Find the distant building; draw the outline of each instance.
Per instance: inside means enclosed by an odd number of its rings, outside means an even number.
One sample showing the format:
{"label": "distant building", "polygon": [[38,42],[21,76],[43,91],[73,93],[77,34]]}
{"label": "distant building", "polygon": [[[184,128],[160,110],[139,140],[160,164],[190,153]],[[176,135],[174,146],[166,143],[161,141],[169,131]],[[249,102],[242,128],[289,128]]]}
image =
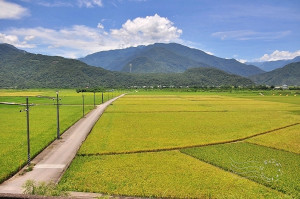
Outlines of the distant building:
{"label": "distant building", "polygon": [[288,86],[289,85],[283,84],[285,85],[279,86],[274,87],[274,89],[283,89],[284,90],[289,89]]}
{"label": "distant building", "polygon": [[288,89],[288,87],[285,83],[283,86],[282,84],[282,89]]}

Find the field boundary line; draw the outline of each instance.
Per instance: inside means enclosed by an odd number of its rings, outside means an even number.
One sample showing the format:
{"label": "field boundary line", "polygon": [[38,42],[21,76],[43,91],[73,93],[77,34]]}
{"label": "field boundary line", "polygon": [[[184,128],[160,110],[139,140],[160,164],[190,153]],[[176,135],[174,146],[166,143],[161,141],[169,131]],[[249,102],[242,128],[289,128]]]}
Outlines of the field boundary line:
{"label": "field boundary line", "polygon": [[263,145],[258,143],[246,141],[246,143],[258,146],[265,147],[272,149],[281,151],[290,153],[298,155],[300,155],[300,153],[295,152],[293,151],[289,151],[285,149],[282,149],[271,146]]}
{"label": "field boundary line", "polygon": [[236,139],[227,141],[216,142],[204,144],[193,145],[177,147],[163,148],[157,149],[139,150],[133,151],[113,152],[96,153],[84,154],[77,154],[77,156],[92,156],[111,155],[118,155],[127,154],[146,153],[156,152],[171,151],[184,149],[191,148],[202,147],[214,145],[225,144],[227,144],[242,141],[255,137],[262,135],[268,134],[273,132],[287,128],[294,126],[299,125],[300,123],[297,122],[292,124],[274,129],[267,131],[259,133],[241,138]]}

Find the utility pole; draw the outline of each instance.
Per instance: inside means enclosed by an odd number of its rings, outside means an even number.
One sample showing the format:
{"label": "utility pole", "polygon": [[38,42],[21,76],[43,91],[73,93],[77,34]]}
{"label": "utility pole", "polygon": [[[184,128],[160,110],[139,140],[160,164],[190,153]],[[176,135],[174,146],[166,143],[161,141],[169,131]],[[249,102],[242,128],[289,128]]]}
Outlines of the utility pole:
{"label": "utility pole", "polygon": [[84,116],[84,95],[82,95],[83,103],[83,118]]}
{"label": "utility pole", "polygon": [[130,68],[130,74],[132,70],[132,64],[131,63],[129,64]]}
{"label": "utility pole", "polygon": [[59,114],[59,99],[58,92],[59,94],[58,90],[56,93],[57,97],[56,99],[57,111],[57,139],[60,139],[60,129]]}
{"label": "utility pole", "polygon": [[20,110],[20,112],[25,111],[26,111],[27,128],[27,164],[29,165],[31,161],[30,148],[30,138],[29,123],[29,106],[28,97],[26,97],[26,106],[25,110]]}
{"label": "utility pole", "polygon": [[95,90],[94,93],[94,108],[96,106],[95,103]]}
{"label": "utility pole", "polygon": [[26,99],[26,105],[27,121],[27,138],[28,154],[28,165],[29,165],[31,160],[30,151],[30,137],[29,132],[30,134],[29,129],[29,109],[28,96]]}

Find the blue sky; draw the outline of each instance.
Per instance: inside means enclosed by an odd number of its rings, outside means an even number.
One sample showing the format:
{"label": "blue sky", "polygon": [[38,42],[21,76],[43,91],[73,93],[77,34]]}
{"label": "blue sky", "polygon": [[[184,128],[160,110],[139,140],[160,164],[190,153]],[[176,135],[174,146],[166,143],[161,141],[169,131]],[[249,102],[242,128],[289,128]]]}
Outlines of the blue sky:
{"label": "blue sky", "polygon": [[9,43],[29,52],[75,58],[81,57],[94,52],[162,42],[166,43],[175,42],[205,51],[216,56],[226,58],[234,58],[241,61],[266,61],[282,59],[290,59],[300,55],[300,0],[294,0],[176,0],[0,0],[0,43]]}

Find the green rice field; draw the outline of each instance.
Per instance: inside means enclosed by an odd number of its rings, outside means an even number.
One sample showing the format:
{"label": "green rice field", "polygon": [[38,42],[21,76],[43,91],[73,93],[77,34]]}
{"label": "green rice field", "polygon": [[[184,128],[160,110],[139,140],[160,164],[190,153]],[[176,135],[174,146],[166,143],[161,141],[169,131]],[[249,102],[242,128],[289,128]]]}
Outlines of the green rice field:
{"label": "green rice field", "polygon": [[284,193],[287,193],[296,198],[300,198],[300,166],[300,155],[270,148],[245,142],[240,142],[238,143],[234,143],[203,147],[187,149],[182,150],[182,152],[203,161],[222,168],[226,170],[242,176],[280,191]]}
{"label": "green rice field", "polygon": [[297,93],[277,91],[269,91],[264,93],[247,91],[237,92],[145,92],[130,93],[114,102],[105,112],[81,147],[76,157],[62,179],[59,185],[64,189],[70,191],[81,191],[105,193],[111,195],[117,195],[168,198],[300,198],[300,188],[300,153],[300,98]]}
{"label": "green rice field", "polygon": [[[26,114],[24,105],[26,101],[25,96],[29,96],[29,104],[33,105],[29,107],[31,157],[35,156],[56,138],[57,129],[56,110],[55,100],[53,101],[52,97],[56,97],[56,90],[4,90],[0,90],[0,102],[5,102],[16,103],[16,105],[0,104],[0,116],[1,120],[0,127],[0,149],[1,153],[0,160],[0,183],[16,172],[27,163],[27,137]],[[76,93],[75,90],[62,90],[59,92],[60,104],[60,132],[61,134],[82,117],[83,113],[82,102],[82,93]],[[84,93],[85,97],[85,115],[94,108],[94,97],[93,93]],[[102,103],[102,93],[96,93],[96,104]],[[106,93],[104,95],[104,101],[106,101],[113,96]]]}

